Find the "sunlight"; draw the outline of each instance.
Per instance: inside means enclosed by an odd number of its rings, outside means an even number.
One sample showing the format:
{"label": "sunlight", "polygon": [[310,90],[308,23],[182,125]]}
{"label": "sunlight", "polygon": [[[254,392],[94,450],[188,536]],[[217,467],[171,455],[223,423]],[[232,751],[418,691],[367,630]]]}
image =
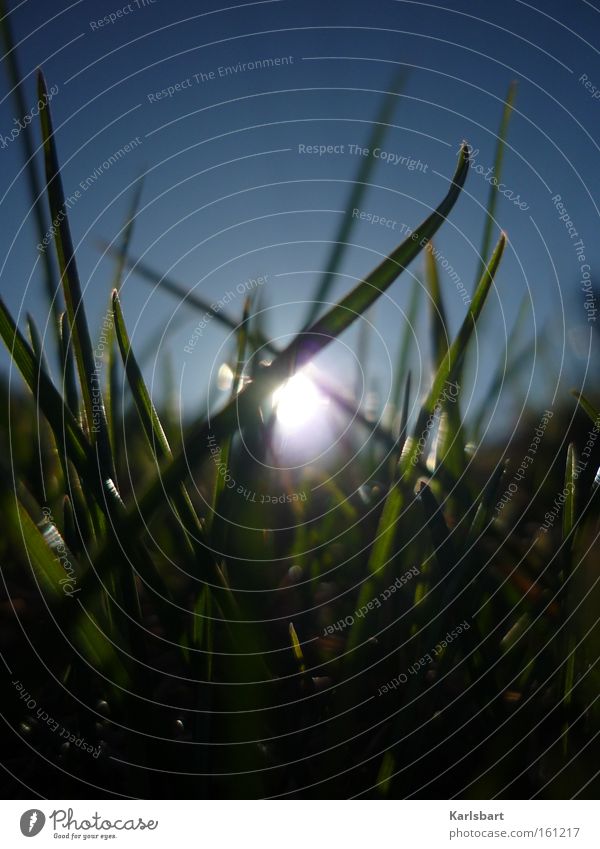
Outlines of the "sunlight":
{"label": "sunlight", "polygon": [[273,394],[272,403],[279,425],[287,431],[294,431],[306,425],[312,420],[316,420],[321,414],[323,407],[327,404],[327,400],[320,392],[315,384],[305,372],[298,372],[278,388]]}

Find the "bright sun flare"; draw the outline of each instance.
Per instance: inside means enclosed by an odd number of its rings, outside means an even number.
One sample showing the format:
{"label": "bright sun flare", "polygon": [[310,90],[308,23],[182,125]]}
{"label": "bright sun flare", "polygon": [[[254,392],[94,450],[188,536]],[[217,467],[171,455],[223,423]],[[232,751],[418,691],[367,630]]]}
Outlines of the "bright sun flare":
{"label": "bright sun flare", "polygon": [[278,423],[287,430],[295,430],[305,425],[313,418],[319,415],[326,400],[313,382],[305,373],[298,372],[281,386],[273,393],[272,400]]}

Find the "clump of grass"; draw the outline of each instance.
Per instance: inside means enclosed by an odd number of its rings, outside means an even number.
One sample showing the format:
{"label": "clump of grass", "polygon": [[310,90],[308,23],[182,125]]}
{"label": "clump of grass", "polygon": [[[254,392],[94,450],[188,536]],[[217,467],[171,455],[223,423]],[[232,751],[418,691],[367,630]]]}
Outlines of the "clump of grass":
{"label": "clump of grass", "polygon": [[[574,781],[592,795],[595,765],[587,744],[598,725],[598,711],[590,696],[598,675],[590,664],[599,636],[578,613],[587,595],[575,579],[596,537],[597,486],[578,472],[575,443],[567,449],[562,525],[530,544],[511,517],[495,509],[506,479],[503,457],[488,473],[464,447],[475,435],[459,413],[460,373],[489,292],[500,276],[505,234],[490,251],[496,197],[491,194],[484,243],[486,259],[456,338],[449,340],[441,288],[432,254],[425,251],[425,271],[432,307],[432,380],[409,429],[408,327],[401,342],[393,395],[392,430],[359,416],[355,436],[367,427],[379,450],[360,455],[330,479],[313,469],[294,479],[286,471],[271,471],[268,482],[285,494],[303,487],[312,494],[277,513],[227,495],[208,448],[215,444],[233,477],[255,492],[266,482],[262,461],[274,450],[268,400],[275,389],[338,337],[384,293],[435,237],[459,198],[469,170],[469,147],[464,143],[445,198],[405,241],[338,303],[319,316],[330,274],[320,282],[315,312],[298,336],[282,351],[264,337],[247,300],[241,320],[222,311],[215,315],[237,337],[231,397],[210,419],[190,422],[181,444],[151,400],[118,297],[124,271],[129,265],[155,283],[162,278],[129,258],[129,241],[140,193],[136,194],[123,231],[110,307],[113,318],[107,383],[100,388],[67,216],[51,115],[47,105],[41,115],[50,219],[62,221],[54,236],[63,304],[54,316],[62,381],[55,385],[33,323],[29,341],[0,302],[0,333],[29,391],[28,399],[13,397],[2,438],[13,443],[13,470],[4,469],[0,490],[5,536],[2,552],[12,609],[23,609],[27,628],[10,632],[14,673],[34,694],[35,702],[102,751],[97,759],[65,747],[8,692],[9,721],[20,732],[6,745],[14,775],[42,794],[146,796],[480,796],[563,795]],[[40,416],[41,483],[32,470],[31,444],[22,444],[14,427]],[[322,384],[337,407],[355,413],[350,399],[325,377]],[[251,383],[243,380],[245,362],[266,349],[272,362],[254,369]],[[510,88],[495,161],[501,167],[507,121],[515,92]],[[171,294],[204,311],[211,308],[170,280]],[[22,738],[45,758],[32,775]],[[115,388],[125,381],[132,408],[119,408]],[[556,475],[541,490],[540,501],[555,497]],[[590,400],[578,398],[596,426],[600,419]],[[328,269],[339,267],[338,247]],[[67,565],[72,593],[64,592]],[[544,451],[534,465],[543,470]]]}

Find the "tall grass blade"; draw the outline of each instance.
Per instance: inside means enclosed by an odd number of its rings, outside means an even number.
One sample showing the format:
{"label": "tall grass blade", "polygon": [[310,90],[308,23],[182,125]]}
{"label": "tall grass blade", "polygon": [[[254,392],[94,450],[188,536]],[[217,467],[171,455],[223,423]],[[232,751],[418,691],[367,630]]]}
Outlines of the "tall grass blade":
{"label": "tall grass blade", "polygon": [[87,428],[93,443],[97,445],[101,476],[106,480],[115,478],[104,406],[96,371],[95,358],[83,303],[82,294],[68,218],[67,209],[58,160],[50,109],[47,99],[47,87],[41,70],[38,75],[38,98],[45,104],[40,111],[46,170],[46,182],[62,284],[72,337],[74,351],[86,412]]}
{"label": "tall grass blade", "polygon": [[356,222],[351,211],[360,207],[369,188],[371,175],[377,163],[373,153],[383,142],[392,118],[397,98],[403,86],[405,75],[402,71],[394,79],[386,96],[383,100],[380,112],[375,120],[367,146],[369,153],[366,157],[360,157],[360,163],[347,204],[347,210],[333,239],[331,252],[325,270],[309,307],[305,323],[305,327],[310,327],[316,320],[329,296],[348,245],[348,241]]}

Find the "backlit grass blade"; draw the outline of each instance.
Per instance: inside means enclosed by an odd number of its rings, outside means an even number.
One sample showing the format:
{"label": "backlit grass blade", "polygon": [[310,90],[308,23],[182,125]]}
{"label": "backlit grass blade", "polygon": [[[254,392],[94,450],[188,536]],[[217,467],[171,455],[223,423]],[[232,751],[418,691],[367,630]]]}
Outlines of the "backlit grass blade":
{"label": "backlit grass blade", "polygon": [[[107,331],[108,373],[108,384],[106,396],[106,414],[110,435],[112,452],[115,459],[115,466],[119,466],[118,460],[120,445],[117,431],[118,423],[122,416],[120,401],[120,387],[118,360],[115,349],[114,330],[114,324]],[[143,180],[141,176],[136,185],[123,227],[121,243],[115,257],[115,266],[112,289],[120,292],[124,277],[127,259],[134,230],[134,226],[140,204],[143,187]]]}
{"label": "backlit grass blade", "polygon": [[445,388],[453,381],[463,359],[469,342],[490,290],[502,257],[506,243],[506,237],[503,232],[477,287],[467,313],[457,335],[440,365],[429,393],[420,411],[415,429],[416,438],[409,440],[403,461],[405,468],[419,460],[423,450],[418,440],[420,434],[425,431],[429,417],[434,414],[444,395]]}
{"label": "backlit grass blade", "polygon": [[380,112],[375,121],[366,147],[369,151],[368,155],[360,158],[360,163],[346,207],[346,213],[342,218],[338,229],[333,238],[331,251],[326,267],[308,310],[305,326],[310,327],[316,320],[329,296],[335,282],[336,275],[348,246],[348,241],[357,220],[352,214],[355,209],[360,209],[369,187],[372,172],[377,164],[373,152],[382,145],[392,119],[397,97],[403,85],[405,76],[404,72],[400,72],[393,80],[389,91],[383,99]]}
{"label": "backlit grass blade", "polygon": [[152,449],[159,459],[172,457],[171,450],[157,413],[146,387],[142,374],[131,348],[129,337],[126,328],[117,291],[114,289],[112,296],[115,332],[127,378],[140,418],[144,431]]}
{"label": "backlit grass blade", "polygon": [[[465,448],[463,430],[459,404],[460,386],[453,396],[441,402],[440,419],[436,443],[436,469],[443,467],[444,473],[450,473],[454,480],[458,480],[463,472],[465,459]],[[425,251],[425,278],[429,292],[432,358],[434,365],[434,373],[439,368],[449,349],[448,326],[441,291],[438,269],[431,241]]]}
{"label": "backlit grass blade", "polygon": [[393,482],[386,499],[369,560],[369,571],[374,575],[382,575],[395,553],[395,547],[401,517],[410,504],[407,499],[409,488],[416,475],[416,468],[424,449],[422,434],[429,433],[428,422],[434,414],[445,386],[452,378],[458,368],[489,292],[505,246],[505,237],[503,233],[501,238],[478,286],[467,314],[455,339],[439,367],[430,391],[420,411],[413,436],[406,441],[403,454],[400,460],[400,479]]}
{"label": "backlit grass blade", "polygon": [[272,367],[285,378],[286,374],[300,368],[313,358],[334,339],[338,337],[386,291],[401,273],[420,252],[441,226],[457,201],[466,178],[469,161],[468,146],[464,142],[459,153],[457,168],[451,181],[449,191],[434,212],[372,272],[336,305],[321,318],[296,337],[288,347],[277,359]]}
{"label": "backlit grass blade", "polygon": [[47,189],[63,289],[79,378],[83,395],[88,429],[93,443],[97,444],[101,472],[104,478],[114,480],[115,475],[113,466],[103,400],[96,371],[95,358],[82,298],[82,294],[68,218],[67,209],[58,160],[50,109],[47,99],[47,87],[41,70],[38,75],[38,92],[40,100],[45,103],[40,113],[45,160]]}
{"label": "backlit grass blade", "polygon": [[[126,375],[143,428],[153,454],[158,462],[162,460],[169,462],[173,461],[173,453],[144,381],[142,374],[132,350],[117,292],[115,291],[112,299],[115,324],[115,332],[122,358]],[[204,532],[185,486],[182,475],[181,481],[175,482],[165,491],[170,492],[174,507],[186,532],[186,543],[193,552],[210,564],[213,578],[222,586],[227,587],[222,573],[204,546]]]}

